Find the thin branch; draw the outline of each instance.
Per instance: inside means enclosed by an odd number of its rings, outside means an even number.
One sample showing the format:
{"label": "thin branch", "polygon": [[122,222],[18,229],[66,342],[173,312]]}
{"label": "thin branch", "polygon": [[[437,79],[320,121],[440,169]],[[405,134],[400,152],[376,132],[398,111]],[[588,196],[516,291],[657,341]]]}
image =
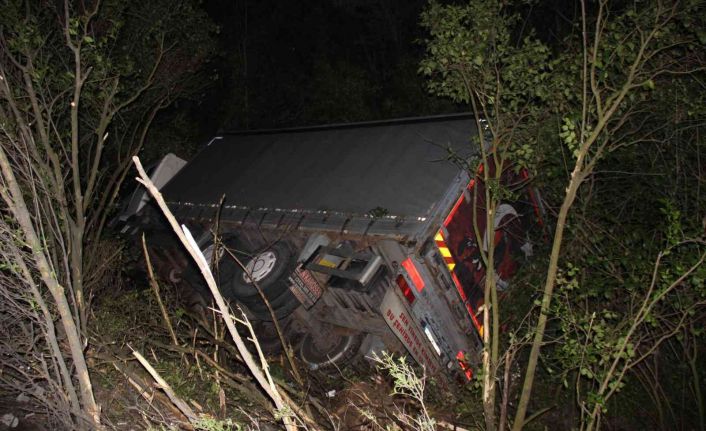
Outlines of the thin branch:
{"label": "thin branch", "polygon": [[159,289],[159,285],[156,281],[147,246],[144,233],[142,234],[142,244],[145,261],[148,272],[149,282],[151,288],[156,297],[158,305],[162,314],[163,319],[171,337],[172,341],[175,346],[179,346],[179,343],[174,330],[168,313],[162,301]]}

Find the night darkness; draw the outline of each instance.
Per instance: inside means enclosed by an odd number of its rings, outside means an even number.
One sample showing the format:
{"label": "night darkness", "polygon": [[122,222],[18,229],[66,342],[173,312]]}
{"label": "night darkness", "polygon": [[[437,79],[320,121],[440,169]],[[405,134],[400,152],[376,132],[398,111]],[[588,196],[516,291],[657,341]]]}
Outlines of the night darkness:
{"label": "night darkness", "polygon": [[[305,2],[228,0],[204,1],[203,6],[219,29],[216,35],[218,51],[213,61],[214,82],[190,114],[199,124],[202,140],[219,129],[250,130],[397,118],[469,111],[468,106],[430,95],[426,89],[424,78],[417,72],[424,50],[423,42],[425,35],[419,24],[419,16],[428,2],[419,0],[351,1],[318,0]],[[557,0],[519,9],[526,21],[523,33],[540,30],[538,36],[549,42],[559,42],[561,35],[575,27],[569,19],[576,13],[576,7]]]}
{"label": "night darkness", "polygon": [[263,1],[207,1],[204,5],[209,14],[220,28],[219,41],[220,55],[216,61],[219,78],[207,102],[212,118],[219,118],[224,128],[253,129],[368,120],[457,111],[461,108],[426,95],[421,77],[415,73],[423,48],[419,42],[422,36],[417,22],[425,1],[346,2],[336,1],[287,2],[267,0]]}

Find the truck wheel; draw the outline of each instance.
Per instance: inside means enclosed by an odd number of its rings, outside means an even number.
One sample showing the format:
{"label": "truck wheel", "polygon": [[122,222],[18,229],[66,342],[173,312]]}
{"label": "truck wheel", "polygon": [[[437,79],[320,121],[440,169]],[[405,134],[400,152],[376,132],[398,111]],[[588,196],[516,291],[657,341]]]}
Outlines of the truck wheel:
{"label": "truck wheel", "polygon": [[326,331],[326,333],[321,333],[314,335],[309,333],[303,338],[300,349],[300,356],[310,369],[315,370],[329,367],[335,365],[339,366],[351,360],[359,350],[363,338],[361,333],[347,334],[337,333],[334,331]]}
{"label": "truck wheel", "polygon": [[233,261],[227,273],[221,273],[221,278],[224,282],[222,289],[228,298],[239,301],[249,309],[256,318],[266,321],[271,321],[272,317],[253,282],[257,283],[270,304],[277,319],[281,319],[292,313],[300,304],[289,289],[288,276],[293,270],[296,263],[292,254],[285,243],[276,243],[269,248],[262,252],[242,261],[246,271]]}
{"label": "truck wheel", "polygon": [[[243,243],[235,236],[228,236],[224,235],[221,239],[220,243],[217,248],[212,237],[199,246],[215,277],[216,275],[216,265],[217,267],[219,276],[217,281],[222,282],[230,278],[233,267],[237,265],[229,254],[226,249],[238,256],[237,251],[243,249]],[[192,266],[200,275],[200,272],[194,263]]]}
{"label": "truck wheel", "polygon": [[245,267],[246,271],[234,262],[232,262],[232,270],[227,275],[229,280],[223,277],[227,282],[226,292],[230,295],[241,300],[254,296],[258,297],[258,292],[252,281],[255,281],[268,298],[276,298],[287,288],[286,283],[277,283],[293,269],[293,256],[284,243],[276,243],[268,249],[248,259],[243,259],[242,262]]}

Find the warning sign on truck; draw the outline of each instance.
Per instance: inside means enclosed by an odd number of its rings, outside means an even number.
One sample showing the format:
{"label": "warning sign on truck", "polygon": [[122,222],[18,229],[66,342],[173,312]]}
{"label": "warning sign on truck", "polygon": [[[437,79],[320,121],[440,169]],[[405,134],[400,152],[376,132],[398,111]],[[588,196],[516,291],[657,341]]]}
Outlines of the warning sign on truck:
{"label": "warning sign on truck", "polygon": [[322,294],[322,289],[317,281],[308,270],[302,268],[300,263],[289,277],[289,287],[291,291],[295,296],[307,309],[314,305],[314,304]]}
{"label": "warning sign on truck", "polygon": [[388,290],[381,304],[381,311],[387,323],[391,329],[405,346],[416,361],[424,366],[427,374],[434,374],[439,370],[438,356],[432,351],[419,327],[396,294],[394,290]]}

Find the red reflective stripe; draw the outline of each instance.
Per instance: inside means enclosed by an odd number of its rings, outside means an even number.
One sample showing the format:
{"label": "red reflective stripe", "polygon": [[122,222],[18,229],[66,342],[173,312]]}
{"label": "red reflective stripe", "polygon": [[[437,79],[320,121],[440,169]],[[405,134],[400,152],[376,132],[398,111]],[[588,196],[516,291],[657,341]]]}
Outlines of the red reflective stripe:
{"label": "red reflective stripe", "polygon": [[425,285],[424,281],[421,276],[413,262],[410,257],[408,258],[400,264],[403,266],[408,273],[410,277],[418,292],[420,292],[424,289]]}
{"label": "red reflective stripe", "polygon": [[[461,194],[448,215],[444,221],[443,226],[446,227],[450,222],[453,217],[460,206],[461,202],[463,201],[464,197],[463,193],[461,193]],[[475,180],[471,179],[468,184],[466,188],[470,190],[475,184]]]}
{"label": "red reflective stripe", "polygon": [[461,284],[455,273],[452,273],[451,275],[454,282],[461,297],[461,298],[464,302],[464,304],[467,300],[467,298],[464,292]]}
{"label": "red reflective stripe", "polygon": [[467,308],[474,324],[480,335],[482,335],[483,327],[481,323],[478,320],[475,314],[472,310],[471,304],[467,304]]}
{"label": "red reflective stripe", "polygon": [[446,226],[448,225],[453,217],[460,206],[464,198],[463,194],[463,192],[454,205],[451,211],[448,215],[446,219],[444,221],[443,225]]}
{"label": "red reflective stripe", "polygon": [[455,284],[456,284],[457,290],[475,326],[480,334],[482,330],[482,324],[478,320],[473,309],[466,296],[463,290],[462,285],[460,281],[457,277],[455,273],[452,273],[452,278]]}

